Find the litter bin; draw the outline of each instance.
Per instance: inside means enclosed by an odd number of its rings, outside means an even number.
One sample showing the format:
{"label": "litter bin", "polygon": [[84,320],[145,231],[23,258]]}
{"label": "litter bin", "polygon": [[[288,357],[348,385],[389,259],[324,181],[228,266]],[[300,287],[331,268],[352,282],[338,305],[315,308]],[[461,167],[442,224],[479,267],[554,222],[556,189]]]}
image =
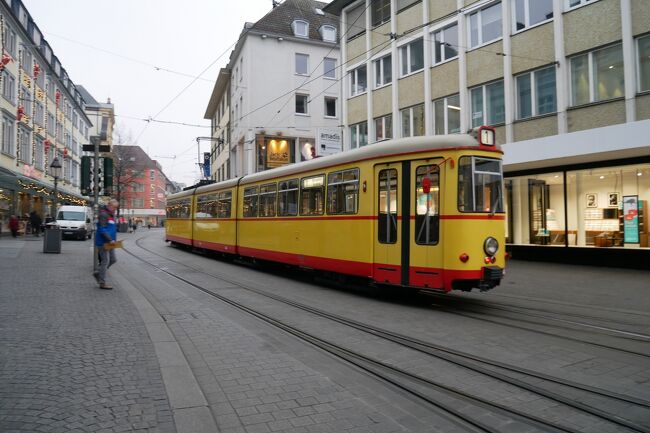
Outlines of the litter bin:
{"label": "litter bin", "polygon": [[125,233],[129,232],[128,231],[128,223],[124,222],[120,223],[119,222],[118,228],[118,232]]}
{"label": "litter bin", "polygon": [[47,224],[44,231],[43,252],[46,253],[61,253],[62,233],[61,229],[57,225],[53,224]]}

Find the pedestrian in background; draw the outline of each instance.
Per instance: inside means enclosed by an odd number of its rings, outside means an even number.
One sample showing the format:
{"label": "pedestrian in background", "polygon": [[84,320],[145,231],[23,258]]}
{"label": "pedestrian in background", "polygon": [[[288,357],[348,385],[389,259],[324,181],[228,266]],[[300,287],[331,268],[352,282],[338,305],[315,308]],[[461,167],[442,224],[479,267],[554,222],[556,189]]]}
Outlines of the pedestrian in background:
{"label": "pedestrian in background", "polygon": [[31,228],[32,234],[36,235],[34,236],[39,236],[41,228],[42,219],[41,218],[36,211],[33,210],[30,214],[29,217]]}
{"label": "pedestrian in background", "polygon": [[9,222],[9,228],[11,232],[13,238],[17,237],[20,224],[18,217],[15,215],[11,215]]}
{"label": "pedestrian in background", "polygon": [[112,289],[112,286],[106,283],[106,277],[107,269],[116,262],[115,253],[115,248],[106,248],[106,245],[112,245],[116,244],[117,228],[115,213],[119,206],[119,202],[112,198],[107,205],[100,208],[97,222],[97,226],[95,239],[99,257],[99,268],[95,276],[101,289]]}

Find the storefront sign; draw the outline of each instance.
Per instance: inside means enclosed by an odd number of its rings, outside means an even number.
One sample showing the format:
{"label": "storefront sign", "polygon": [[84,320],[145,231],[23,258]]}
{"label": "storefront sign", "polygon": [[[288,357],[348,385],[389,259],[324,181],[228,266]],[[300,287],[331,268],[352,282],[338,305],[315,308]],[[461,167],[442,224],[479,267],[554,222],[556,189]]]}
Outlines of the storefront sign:
{"label": "storefront sign", "polygon": [[275,167],[279,167],[290,163],[290,150],[288,141],[285,139],[271,139],[267,141],[266,147],[267,157],[267,161],[266,165],[270,168]]}
{"label": "storefront sign", "polygon": [[342,141],[340,129],[334,128],[319,128],[317,135],[317,150],[316,152],[318,156],[324,156],[334,154],[340,152],[342,148]]}
{"label": "storefront sign", "polygon": [[635,196],[623,196],[623,207],[624,243],[629,243],[636,244],[640,243],[639,234],[639,207],[638,196],[634,195]]}

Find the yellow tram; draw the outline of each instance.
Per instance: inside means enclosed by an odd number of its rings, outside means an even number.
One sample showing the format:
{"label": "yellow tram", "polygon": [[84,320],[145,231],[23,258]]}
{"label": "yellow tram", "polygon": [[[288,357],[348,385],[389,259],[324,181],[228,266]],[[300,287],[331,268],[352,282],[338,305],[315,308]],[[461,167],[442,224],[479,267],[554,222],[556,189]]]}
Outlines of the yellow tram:
{"label": "yellow tram", "polygon": [[192,247],[323,271],[366,278],[376,283],[440,291],[481,289],[488,290],[501,283],[505,265],[505,223],[501,150],[495,143],[494,129],[482,126],[471,135],[428,136],[390,140],[345,152],[213,184],[196,187],[170,196],[167,202],[166,241]]}

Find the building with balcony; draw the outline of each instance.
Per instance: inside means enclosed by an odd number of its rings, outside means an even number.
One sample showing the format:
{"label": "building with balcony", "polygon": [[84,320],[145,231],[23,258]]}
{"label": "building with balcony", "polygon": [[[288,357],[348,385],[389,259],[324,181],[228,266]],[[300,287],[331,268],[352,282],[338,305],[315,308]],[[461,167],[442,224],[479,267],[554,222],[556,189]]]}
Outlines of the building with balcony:
{"label": "building with balcony", "polygon": [[1,132],[0,157],[0,223],[5,224],[11,213],[22,217],[34,210],[43,218],[49,214],[54,199],[53,180],[50,165],[56,156],[63,167],[58,180],[58,204],[87,204],[86,198],[79,195],[81,144],[87,142],[91,122],[84,112],[84,102],[77,87],[72,81],[22,2],[18,0],[7,0],[0,3],[0,33],[2,37],[3,52],[0,61],[0,128]]}
{"label": "building with balcony", "polygon": [[338,18],[322,11],[325,3],[309,0],[287,0],[275,7],[256,23],[246,23],[226,68],[221,69],[205,114],[205,119],[211,119],[213,141],[212,178],[219,180],[273,168],[341,150],[339,81],[341,74],[338,41]]}
{"label": "building with balcony", "polygon": [[340,16],[341,38],[341,60],[347,77],[341,81],[344,149],[350,149],[391,138],[464,132],[479,125],[493,125],[503,146],[507,212],[507,241],[517,256],[564,260],[569,258],[588,263],[603,259],[625,262],[630,258],[648,257],[648,208],[650,189],[650,9],[644,0],[333,0],[323,10]]}

